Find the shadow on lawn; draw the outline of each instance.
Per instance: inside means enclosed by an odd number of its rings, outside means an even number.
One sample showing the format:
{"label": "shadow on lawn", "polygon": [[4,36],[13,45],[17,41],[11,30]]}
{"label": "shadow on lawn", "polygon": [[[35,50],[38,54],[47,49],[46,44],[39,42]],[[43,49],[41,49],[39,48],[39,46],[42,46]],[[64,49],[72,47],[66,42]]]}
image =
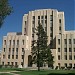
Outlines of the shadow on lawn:
{"label": "shadow on lawn", "polygon": [[52,73],[48,74],[38,74],[41,75],[75,75],[75,73],[71,73],[63,74],[55,73]]}
{"label": "shadow on lawn", "polygon": [[47,75],[75,75],[75,74],[71,73],[63,74],[54,73],[51,73]]}

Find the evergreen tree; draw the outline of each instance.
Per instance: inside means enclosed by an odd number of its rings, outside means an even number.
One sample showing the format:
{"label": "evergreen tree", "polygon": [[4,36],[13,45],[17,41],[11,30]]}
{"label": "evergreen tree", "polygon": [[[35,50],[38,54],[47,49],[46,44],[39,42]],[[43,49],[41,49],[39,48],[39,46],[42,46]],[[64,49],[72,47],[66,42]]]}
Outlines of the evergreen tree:
{"label": "evergreen tree", "polygon": [[53,60],[54,56],[52,56],[52,53],[49,47],[48,47],[46,52],[47,54],[46,58],[47,57],[46,61],[48,65],[48,66],[53,68],[53,65],[54,61]]}
{"label": "evergreen tree", "polygon": [[10,15],[10,14],[12,11],[12,7],[9,5],[8,0],[0,0],[0,29],[3,23],[5,18],[9,15]]}
{"label": "evergreen tree", "polygon": [[37,36],[38,37],[37,40],[33,40],[32,43],[32,61],[33,63],[37,63],[38,69],[38,71],[40,71],[40,67],[44,66],[45,64],[49,64],[50,62],[53,63],[53,57],[49,48],[47,45],[47,40],[48,42],[47,38],[48,40],[47,34],[44,30],[41,24],[39,24],[37,28],[36,30],[35,28],[35,33]]}

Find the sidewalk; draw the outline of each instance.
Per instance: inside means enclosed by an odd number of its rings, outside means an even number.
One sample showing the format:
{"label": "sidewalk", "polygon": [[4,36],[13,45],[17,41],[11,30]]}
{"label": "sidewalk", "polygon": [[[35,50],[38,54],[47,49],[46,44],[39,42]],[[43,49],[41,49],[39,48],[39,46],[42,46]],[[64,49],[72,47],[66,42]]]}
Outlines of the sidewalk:
{"label": "sidewalk", "polygon": [[8,73],[14,75],[21,75],[19,74],[15,74],[15,72],[20,72],[18,71],[12,71],[8,72],[0,72],[0,74],[4,73]]}

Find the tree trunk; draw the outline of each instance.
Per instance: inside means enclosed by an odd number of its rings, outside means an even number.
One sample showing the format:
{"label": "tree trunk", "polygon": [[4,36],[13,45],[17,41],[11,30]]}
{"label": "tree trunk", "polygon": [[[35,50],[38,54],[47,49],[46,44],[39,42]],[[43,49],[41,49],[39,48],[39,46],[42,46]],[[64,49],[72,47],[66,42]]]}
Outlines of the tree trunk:
{"label": "tree trunk", "polygon": [[[39,47],[38,49],[38,57],[37,55],[38,61],[38,65],[37,63],[38,67],[38,71],[40,71],[40,67],[39,56]],[[38,46],[39,46],[39,45],[38,44]]]}
{"label": "tree trunk", "polygon": [[38,66],[38,71],[40,71],[40,66]]}

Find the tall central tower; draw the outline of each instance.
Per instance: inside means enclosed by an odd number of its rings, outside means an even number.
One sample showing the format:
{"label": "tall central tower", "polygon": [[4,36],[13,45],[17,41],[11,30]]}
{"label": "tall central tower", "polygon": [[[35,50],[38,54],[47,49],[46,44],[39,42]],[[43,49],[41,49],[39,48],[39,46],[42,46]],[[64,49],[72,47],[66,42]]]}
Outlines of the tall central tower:
{"label": "tall central tower", "polygon": [[48,45],[50,45],[51,49],[55,49],[56,47],[56,43],[54,42],[56,42],[55,38],[56,34],[60,34],[63,33],[65,28],[64,27],[64,12],[59,12],[55,9],[39,9],[41,10],[29,11],[29,13],[24,15],[23,18],[22,33],[24,35],[28,35],[29,37],[29,48],[31,51],[31,44],[32,40],[36,40],[37,38],[37,37],[33,32],[34,28],[36,28],[37,27],[39,22],[40,22],[47,33],[48,39]]}

